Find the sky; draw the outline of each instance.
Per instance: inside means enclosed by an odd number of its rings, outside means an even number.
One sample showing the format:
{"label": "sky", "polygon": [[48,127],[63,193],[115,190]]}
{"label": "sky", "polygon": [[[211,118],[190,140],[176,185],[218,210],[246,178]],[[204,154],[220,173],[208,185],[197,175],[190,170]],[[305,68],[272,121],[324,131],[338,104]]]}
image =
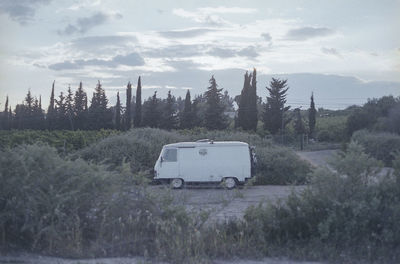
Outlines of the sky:
{"label": "sky", "polygon": [[132,82],[135,88],[138,76],[142,76],[143,97],[147,98],[155,91],[163,98],[170,89],[175,96],[184,96],[189,88],[192,95],[204,93],[213,74],[219,86],[233,96],[238,95],[243,86],[243,74],[257,68],[257,94],[265,98],[271,77],[289,79],[288,104],[306,108],[313,91],[317,107],[336,109],[365,102],[368,98],[386,95],[400,96],[400,0],[308,1],[304,0],[258,1],[247,0],[214,1],[91,0],[0,0],[0,110],[8,94],[12,106],[22,102],[29,88],[33,96],[41,96],[44,107],[48,104],[52,83],[55,79],[56,94],[65,93],[69,86],[75,91],[80,81],[90,96],[99,79],[110,101],[114,103],[118,90],[123,96],[128,82]]}

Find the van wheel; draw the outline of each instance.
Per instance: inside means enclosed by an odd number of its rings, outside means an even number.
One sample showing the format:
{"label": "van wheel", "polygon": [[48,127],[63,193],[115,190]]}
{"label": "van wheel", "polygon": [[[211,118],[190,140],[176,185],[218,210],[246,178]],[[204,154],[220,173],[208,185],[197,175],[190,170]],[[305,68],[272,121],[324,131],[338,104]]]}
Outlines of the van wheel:
{"label": "van wheel", "polygon": [[183,184],[183,180],[179,178],[174,178],[173,180],[172,178],[171,185],[173,189],[178,189],[182,188]]}
{"label": "van wheel", "polygon": [[228,189],[232,189],[236,187],[236,182],[235,178],[234,178],[228,177],[230,178],[225,178],[223,182],[224,186]]}

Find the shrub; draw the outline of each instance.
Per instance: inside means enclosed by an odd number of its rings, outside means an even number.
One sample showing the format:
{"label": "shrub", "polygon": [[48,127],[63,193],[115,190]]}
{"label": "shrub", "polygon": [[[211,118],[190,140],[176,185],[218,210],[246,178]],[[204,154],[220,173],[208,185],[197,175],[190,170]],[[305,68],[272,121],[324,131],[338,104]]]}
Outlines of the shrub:
{"label": "shrub", "polygon": [[352,140],[356,141],[364,147],[366,153],[367,153],[373,157],[384,162],[386,166],[391,166],[394,158],[394,152],[400,150],[400,135],[390,133],[382,132],[369,132],[366,130],[361,130],[354,133],[352,137]]}
{"label": "shrub", "polygon": [[187,137],[182,136],[175,132],[169,132],[164,130],[149,128],[142,128],[138,129],[133,129],[126,133],[117,135],[111,136],[97,143],[83,149],[73,154],[72,157],[76,158],[80,157],[86,160],[92,161],[96,163],[102,163],[107,165],[109,169],[114,169],[122,164],[124,161],[130,163],[132,171],[136,172],[142,170],[147,170],[152,168],[159,155],[163,145],[180,141],[185,141]]}
{"label": "shrub", "polygon": [[276,184],[280,185],[293,184],[303,184],[307,182],[307,175],[310,171],[310,167],[308,163],[301,159],[292,151],[286,148],[275,146],[270,146],[272,147],[257,148],[257,173],[256,184]]}
{"label": "shrub", "polygon": [[321,117],[317,119],[315,131],[317,140],[327,142],[342,142],[347,139],[346,130],[346,124],[347,116],[329,116],[327,117]]}
{"label": "shrub", "polygon": [[347,153],[337,157],[334,163],[335,172],[320,169],[314,172],[312,179],[312,185],[300,195],[292,194],[286,202],[264,208],[250,208],[247,212],[245,218],[249,225],[260,225],[260,220],[264,239],[271,247],[282,248],[289,248],[306,256],[319,259],[333,258],[337,261],[347,261],[357,259],[370,262],[385,262],[394,263],[400,260],[400,229],[397,223],[400,221],[400,187],[393,177],[377,179],[376,173],[380,163],[362,152],[362,147],[353,142],[349,146]]}
{"label": "shrub", "polygon": [[112,174],[95,165],[91,165],[79,159],[74,162],[60,158],[55,149],[47,146],[33,145],[22,145],[18,147],[0,152],[0,179],[2,183],[0,189],[0,229],[3,245],[6,241],[8,247],[22,246],[32,250],[41,250],[51,254],[60,253],[59,249],[63,249],[67,252],[74,254],[81,252],[82,248],[82,237],[86,236],[90,231],[87,226],[90,219],[88,213],[94,208],[98,195],[104,191],[107,180]]}

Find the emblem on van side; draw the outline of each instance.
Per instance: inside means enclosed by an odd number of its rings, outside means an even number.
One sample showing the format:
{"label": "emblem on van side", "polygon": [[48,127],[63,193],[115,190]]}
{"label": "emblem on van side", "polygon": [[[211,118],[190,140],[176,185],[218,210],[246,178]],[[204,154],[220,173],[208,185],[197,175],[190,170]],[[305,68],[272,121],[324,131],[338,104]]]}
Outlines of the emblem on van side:
{"label": "emblem on van side", "polygon": [[203,156],[207,154],[207,149],[200,149],[199,152],[199,154]]}

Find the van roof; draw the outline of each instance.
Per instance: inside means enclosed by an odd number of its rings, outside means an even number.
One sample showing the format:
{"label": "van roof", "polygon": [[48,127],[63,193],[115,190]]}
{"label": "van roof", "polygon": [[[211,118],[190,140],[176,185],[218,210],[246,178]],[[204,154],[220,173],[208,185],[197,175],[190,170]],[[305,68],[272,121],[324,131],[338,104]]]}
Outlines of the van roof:
{"label": "van roof", "polygon": [[200,147],[205,146],[209,147],[228,146],[248,146],[248,144],[244,142],[236,141],[206,141],[202,142],[181,142],[169,144],[164,146],[165,147],[175,147],[179,148],[186,147]]}

